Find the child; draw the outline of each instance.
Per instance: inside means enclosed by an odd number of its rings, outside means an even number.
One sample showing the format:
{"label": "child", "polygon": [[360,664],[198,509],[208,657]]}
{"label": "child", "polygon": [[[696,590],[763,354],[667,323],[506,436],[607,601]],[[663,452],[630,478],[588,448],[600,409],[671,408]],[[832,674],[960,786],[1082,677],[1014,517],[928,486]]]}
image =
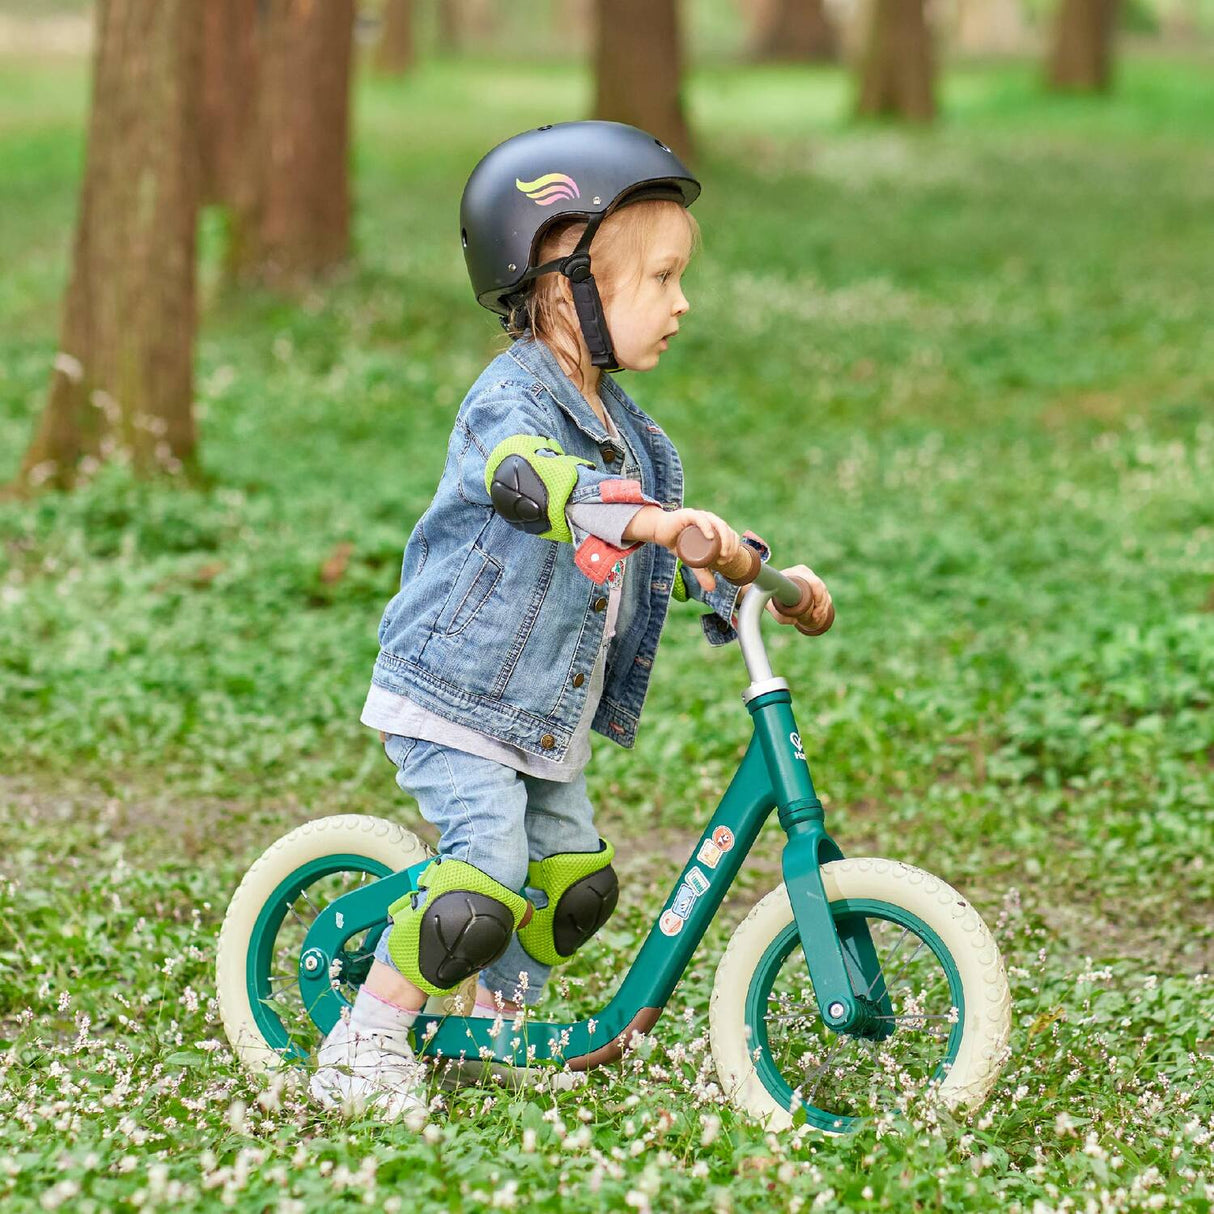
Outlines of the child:
{"label": "child", "polygon": [[[672,554],[679,534],[690,525],[720,537],[726,559],[745,541],[712,512],[682,508],[682,465],[667,436],[604,371],[653,369],[690,307],[679,285],[699,232],[688,210],[701,187],[669,149],[651,136],[623,124],[591,121],[544,126],[509,139],[482,158],[464,188],[460,235],[477,300],[500,315],[514,344],[488,364],[459,408],[438,490],[405,548],[400,591],[386,607],[379,633],[381,647],[361,720],[379,731],[400,783],[439,832],[439,857],[421,876],[417,893],[397,903],[348,1021],[339,1021],[321,1047],[311,1090],[327,1106],[372,1103],[388,1118],[425,1106],[407,1031],[428,996],[448,993],[479,972],[474,1015],[494,1016],[537,1001],[551,968],[584,944],[614,910],[618,892],[611,844],[598,837],[584,776],[591,730],[631,747],[669,599],[694,597],[711,609],[703,624],[710,644],[732,640],[737,588],[701,569],[689,579]],[[815,591],[814,626],[829,624],[830,596],[811,570],[795,567]]]}

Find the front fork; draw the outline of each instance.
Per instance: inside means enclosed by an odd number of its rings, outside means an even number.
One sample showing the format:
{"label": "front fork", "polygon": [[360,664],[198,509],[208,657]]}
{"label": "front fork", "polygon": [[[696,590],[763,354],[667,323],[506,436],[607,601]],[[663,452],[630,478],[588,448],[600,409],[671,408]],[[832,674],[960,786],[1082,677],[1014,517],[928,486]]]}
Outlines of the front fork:
{"label": "front fork", "polygon": [[780,820],[789,838],[782,852],[782,870],[818,1007],[825,1023],[838,1033],[878,1040],[891,1034],[895,1023],[880,964],[863,914],[833,915],[822,880],[821,865],[844,857],[825,829],[823,807],[815,792],[787,690],[781,689],[760,694],[748,704],[764,753]]}

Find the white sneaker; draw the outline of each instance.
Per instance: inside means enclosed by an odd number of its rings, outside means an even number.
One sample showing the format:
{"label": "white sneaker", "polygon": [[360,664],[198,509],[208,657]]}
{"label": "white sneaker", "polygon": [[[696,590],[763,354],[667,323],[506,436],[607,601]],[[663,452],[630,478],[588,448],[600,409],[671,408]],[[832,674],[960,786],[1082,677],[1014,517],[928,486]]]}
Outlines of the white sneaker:
{"label": "white sneaker", "polygon": [[335,1024],[318,1051],[317,1068],[308,1085],[311,1093],[325,1108],[338,1109],[348,1115],[371,1111],[386,1120],[395,1120],[413,1111],[425,1114],[428,1106],[424,1090],[424,1073],[409,1045],[406,1032],[354,1033],[343,1017]]}

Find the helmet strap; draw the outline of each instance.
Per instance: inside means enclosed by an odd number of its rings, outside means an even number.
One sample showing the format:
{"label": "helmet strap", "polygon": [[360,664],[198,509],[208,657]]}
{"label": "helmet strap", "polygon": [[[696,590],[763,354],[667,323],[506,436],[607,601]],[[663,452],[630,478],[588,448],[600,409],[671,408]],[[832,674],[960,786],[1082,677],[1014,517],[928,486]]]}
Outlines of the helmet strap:
{"label": "helmet strap", "polygon": [[569,280],[575,309],[584,340],[593,366],[608,371],[621,370],[614,353],[601,301],[591,269],[589,247],[597,230],[605,216],[600,213],[591,217],[576,247],[567,257],[546,263],[531,272],[527,278],[534,278],[544,273],[558,271]]}

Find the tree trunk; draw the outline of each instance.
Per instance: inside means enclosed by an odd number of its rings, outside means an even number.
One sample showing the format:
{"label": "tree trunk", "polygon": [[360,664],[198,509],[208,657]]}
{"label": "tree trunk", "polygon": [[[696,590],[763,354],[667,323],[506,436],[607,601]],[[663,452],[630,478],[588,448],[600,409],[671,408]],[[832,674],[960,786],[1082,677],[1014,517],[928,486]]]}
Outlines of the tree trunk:
{"label": "tree trunk", "polygon": [[464,25],[461,0],[437,0],[437,21],[436,40],[438,52],[442,55],[456,54],[460,50]]}
{"label": "tree trunk", "polygon": [[249,184],[250,170],[249,157],[254,146],[258,69],[257,24],[258,0],[209,0],[203,7],[203,52],[200,156],[201,160],[201,202],[231,204]]}
{"label": "tree trunk", "polygon": [[404,74],[414,66],[415,52],[413,34],[413,0],[385,0],[382,12],[382,25],[374,59],[375,68],[383,74],[392,75]]}
{"label": "tree trunk", "polygon": [[251,161],[253,180],[235,208],[229,262],[235,276],[276,286],[291,286],[313,278],[344,263],[349,251],[349,98],[355,0],[259,0],[262,16],[258,35],[259,76],[256,148]]}
{"label": "tree trunk", "polygon": [[835,60],[837,53],[837,38],[826,16],[823,0],[767,0],[756,9],[756,20],[750,56],[757,61],[822,62]]}
{"label": "tree trunk", "polygon": [[583,54],[589,51],[592,44],[592,31],[593,19],[591,0],[556,0],[553,16],[553,23],[558,45],[572,54]]}
{"label": "tree trunk", "polygon": [[933,89],[934,69],[930,34],[926,23],[924,0],[874,0],[868,34],[860,65],[861,75],[857,111],[862,116],[888,115],[923,121],[932,120],[936,111]]}
{"label": "tree trunk", "polygon": [[1049,84],[1056,89],[1083,91],[1100,91],[1108,88],[1111,77],[1112,47],[1120,0],[1062,0],[1055,29],[1055,36],[1048,69]]}
{"label": "tree trunk", "polygon": [[195,242],[199,169],[198,147],[201,80],[202,7],[191,0],[98,0],[91,108],[86,159],[70,279],[47,405],[18,477],[18,487],[70,486],[103,458],[126,459],[138,473],[192,470],[195,450],[192,359],[195,324]]}
{"label": "tree trunk", "polygon": [[961,0],[957,7],[953,39],[953,47],[964,55],[1008,55],[1023,51],[1026,43],[1026,25],[1021,0]]}
{"label": "tree trunk", "polygon": [[676,0],[596,0],[596,17],[594,62],[596,83],[593,117],[632,124],[659,138],[686,162],[692,158],[692,142],[681,102],[681,51]]}

